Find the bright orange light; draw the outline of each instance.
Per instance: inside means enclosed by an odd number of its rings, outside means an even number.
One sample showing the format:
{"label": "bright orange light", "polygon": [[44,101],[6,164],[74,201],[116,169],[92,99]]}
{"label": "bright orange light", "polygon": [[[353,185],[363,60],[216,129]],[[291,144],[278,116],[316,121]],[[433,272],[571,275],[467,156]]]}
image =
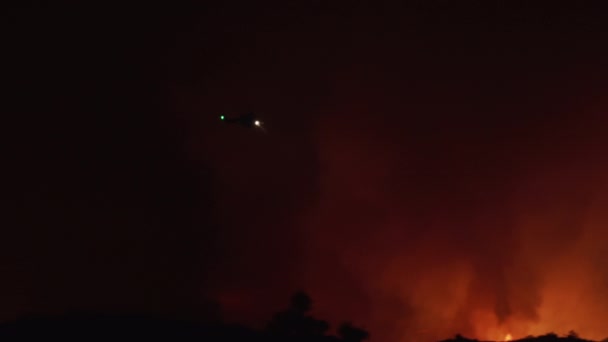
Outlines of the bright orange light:
{"label": "bright orange light", "polygon": [[511,334],[507,334],[505,337],[505,341],[511,341],[512,339],[512,338]]}

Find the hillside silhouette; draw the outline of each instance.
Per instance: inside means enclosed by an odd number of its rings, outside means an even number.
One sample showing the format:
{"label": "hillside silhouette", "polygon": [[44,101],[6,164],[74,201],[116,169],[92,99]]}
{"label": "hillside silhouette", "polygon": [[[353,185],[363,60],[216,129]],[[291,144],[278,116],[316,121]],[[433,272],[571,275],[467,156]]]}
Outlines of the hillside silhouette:
{"label": "hillside silhouette", "polygon": [[287,308],[275,315],[264,329],[255,329],[241,325],[225,323],[219,319],[208,318],[203,321],[179,319],[150,315],[120,315],[85,313],[74,313],[56,316],[34,316],[24,317],[14,322],[0,325],[0,341],[43,341],[47,340],[68,341],[120,341],[124,340],[135,341],[157,340],[162,341],[202,341],[217,342],[240,341],[279,342],[295,341],[308,342],[361,342],[369,337],[369,333],[348,323],[342,324],[337,330],[338,336],[328,334],[330,326],[326,321],[314,318],[309,313],[312,308],[312,300],[305,292],[298,292],[292,296],[291,301]]}
{"label": "hillside silhouette", "polygon": [[[76,313],[54,316],[34,316],[24,317],[14,322],[0,325],[0,341],[45,341],[49,340],[66,341],[190,341],[226,342],[231,341],[270,342],[361,342],[370,339],[370,333],[347,322],[340,325],[336,330],[336,334],[329,334],[330,326],[327,321],[313,317],[310,313],[312,309],[312,299],[304,292],[298,292],[293,295],[287,308],[275,314],[264,329],[255,329],[242,325],[226,323],[217,318],[208,318],[203,321],[188,320],[149,315],[123,315]],[[579,337],[575,332],[571,332],[566,336],[559,336],[553,333],[516,340],[520,342],[593,342]],[[486,342],[457,335],[452,339],[445,340],[440,342]]]}

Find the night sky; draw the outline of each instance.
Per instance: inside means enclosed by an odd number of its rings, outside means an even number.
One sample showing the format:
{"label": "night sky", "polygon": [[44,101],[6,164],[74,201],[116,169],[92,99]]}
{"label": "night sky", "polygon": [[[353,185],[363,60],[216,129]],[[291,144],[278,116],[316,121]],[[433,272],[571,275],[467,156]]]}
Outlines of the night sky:
{"label": "night sky", "polygon": [[[8,321],[30,314],[55,314],[73,311],[159,313],[173,317],[205,319],[216,314],[218,302],[224,319],[260,326],[284,306],[291,293],[304,288],[315,301],[315,315],[336,324],[347,319],[370,330],[374,342],[429,341],[462,334],[486,340],[576,330],[583,338],[608,338],[608,165],[608,16],[599,8],[485,4],[467,5],[411,2],[407,5],[316,1],[233,2],[220,1],[140,6],[80,5],[73,1],[49,5],[15,5],[2,14],[3,95],[3,137],[9,147],[2,164],[5,202],[0,241],[0,321]],[[266,132],[222,123],[219,114],[238,115],[253,111],[265,122]]]}

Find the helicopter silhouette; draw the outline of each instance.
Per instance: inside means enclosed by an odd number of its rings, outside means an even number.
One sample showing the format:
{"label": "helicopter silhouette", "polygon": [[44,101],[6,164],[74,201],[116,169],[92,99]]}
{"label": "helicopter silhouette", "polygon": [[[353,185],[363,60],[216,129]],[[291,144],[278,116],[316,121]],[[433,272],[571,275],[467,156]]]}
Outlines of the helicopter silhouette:
{"label": "helicopter silhouette", "polygon": [[254,113],[248,113],[240,116],[230,118],[224,115],[220,115],[220,120],[227,123],[234,124],[238,124],[249,128],[262,127],[262,121],[257,118]]}

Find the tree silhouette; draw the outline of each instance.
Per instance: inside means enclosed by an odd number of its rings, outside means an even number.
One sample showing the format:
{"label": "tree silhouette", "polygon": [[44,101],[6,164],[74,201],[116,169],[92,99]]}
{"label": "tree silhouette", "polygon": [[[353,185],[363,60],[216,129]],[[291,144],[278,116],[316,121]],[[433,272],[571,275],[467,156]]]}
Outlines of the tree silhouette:
{"label": "tree silhouette", "polygon": [[291,296],[291,304],[290,308],[295,312],[301,313],[303,315],[310,311],[312,308],[312,300],[308,294],[302,291],[300,291]]}
{"label": "tree silhouette", "polygon": [[567,336],[567,338],[575,339],[578,339],[579,337],[579,336],[574,330],[570,330]]}
{"label": "tree silhouette", "polygon": [[545,340],[554,340],[559,339],[558,335],[552,332],[550,333],[549,333],[539,337],[540,339]]}
{"label": "tree silhouette", "polygon": [[348,342],[360,342],[364,340],[369,338],[369,333],[362,329],[354,327],[350,322],[346,322],[341,325],[338,331],[339,336],[341,337],[343,341]]}
{"label": "tree silhouette", "polygon": [[274,334],[295,337],[306,337],[323,336],[329,329],[329,325],[326,321],[316,319],[306,314],[312,309],[312,300],[309,295],[302,291],[298,291],[291,297],[290,306],[285,310],[276,314],[268,325],[268,331]]}

